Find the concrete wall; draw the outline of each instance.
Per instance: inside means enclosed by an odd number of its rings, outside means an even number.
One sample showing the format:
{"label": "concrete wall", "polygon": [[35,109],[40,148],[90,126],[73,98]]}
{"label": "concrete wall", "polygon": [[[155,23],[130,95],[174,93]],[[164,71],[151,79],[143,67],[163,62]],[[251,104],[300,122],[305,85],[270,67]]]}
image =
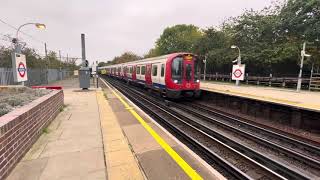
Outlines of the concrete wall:
{"label": "concrete wall", "polygon": [[5,179],[19,161],[26,153],[31,147],[35,141],[39,138],[42,133],[44,128],[54,119],[59,112],[64,102],[64,96],[62,90],[55,90],[49,94],[42,97],[36,100],[1,117],[0,118],[0,180]]}

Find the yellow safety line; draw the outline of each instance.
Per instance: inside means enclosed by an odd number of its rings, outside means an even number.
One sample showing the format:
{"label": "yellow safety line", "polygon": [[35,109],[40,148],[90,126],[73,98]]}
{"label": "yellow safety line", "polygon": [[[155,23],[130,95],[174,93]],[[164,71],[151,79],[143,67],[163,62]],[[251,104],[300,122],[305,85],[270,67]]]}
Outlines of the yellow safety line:
{"label": "yellow safety line", "polygon": [[122,103],[125,107],[125,108],[129,110],[129,111],[141,124],[151,135],[158,143],[175,161],[184,171],[191,179],[203,179],[186,161],[182,158],[181,157],[175,150],[171,148],[169,144],[156,133],[135,110],[130,107],[127,102],[123,100],[123,98],[119,95],[112,89],[111,90],[114,94]]}

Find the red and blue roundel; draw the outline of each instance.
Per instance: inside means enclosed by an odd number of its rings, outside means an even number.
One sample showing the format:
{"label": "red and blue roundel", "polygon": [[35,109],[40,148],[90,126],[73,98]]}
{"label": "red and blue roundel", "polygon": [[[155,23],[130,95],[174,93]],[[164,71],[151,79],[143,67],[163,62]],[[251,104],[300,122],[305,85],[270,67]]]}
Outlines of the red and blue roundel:
{"label": "red and blue roundel", "polygon": [[20,62],[18,66],[17,70],[21,78],[22,76],[22,79],[25,75],[27,70],[24,64],[25,63]]}

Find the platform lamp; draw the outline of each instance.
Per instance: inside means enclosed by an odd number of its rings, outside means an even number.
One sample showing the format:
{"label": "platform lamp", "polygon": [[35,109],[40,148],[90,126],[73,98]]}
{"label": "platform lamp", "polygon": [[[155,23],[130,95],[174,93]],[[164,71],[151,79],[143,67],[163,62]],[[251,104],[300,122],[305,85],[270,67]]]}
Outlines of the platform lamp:
{"label": "platform lamp", "polygon": [[12,41],[14,43],[15,47],[15,52],[17,53],[21,53],[21,48],[19,42],[18,36],[20,31],[22,27],[29,25],[34,25],[37,27],[35,28],[42,29],[46,29],[46,25],[41,23],[24,23],[26,24],[22,24],[17,30],[15,39],[14,37]]}
{"label": "platform lamp", "polygon": [[[18,37],[20,31],[22,27],[29,25],[34,25],[37,27],[35,28],[41,29],[45,29],[46,27],[46,25],[41,23],[27,23],[20,25],[17,30],[16,33],[16,37],[12,39],[12,41],[14,45],[15,49],[15,53],[21,53],[21,48]],[[22,81],[22,86],[24,86],[24,81]],[[46,47],[46,44],[45,45]]]}
{"label": "platform lamp", "polygon": [[297,86],[297,91],[299,92],[301,90],[302,80],[302,73],[303,69],[304,57],[310,57],[312,56],[308,54],[307,55],[305,51],[306,47],[306,42],[303,43],[303,48],[301,52],[301,55],[300,68],[298,79]]}
{"label": "platform lamp", "polygon": [[[241,52],[239,47],[235,45],[232,45],[231,48],[234,49],[238,49],[238,56],[236,60],[235,60],[231,62],[236,63],[237,61],[237,65],[239,65],[240,67],[241,63]],[[240,82],[239,80],[236,80],[236,86],[239,86]]]}

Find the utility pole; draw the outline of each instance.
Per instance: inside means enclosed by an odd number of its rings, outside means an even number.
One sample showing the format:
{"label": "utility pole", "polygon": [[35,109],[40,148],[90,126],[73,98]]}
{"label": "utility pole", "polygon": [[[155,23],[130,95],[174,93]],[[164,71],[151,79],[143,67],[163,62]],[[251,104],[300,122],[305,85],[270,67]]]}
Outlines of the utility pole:
{"label": "utility pole", "polygon": [[49,84],[49,72],[50,62],[47,57],[47,47],[46,43],[44,43],[45,51],[45,60],[48,61],[47,64],[46,74],[47,84]]}
{"label": "utility pole", "polygon": [[59,57],[60,61],[62,61],[61,52],[59,49]]}
{"label": "utility pole", "polygon": [[206,78],[206,69],[207,59],[207,55],[205,55],[205,59],[203,60],[204,64],[204,75],[203,79],[205,82]]}
{"label": "utility pole", "polygon": [[62,80],[62,69],[61,65],[62,63],[61,50],[59,50],[59,55],[60,63],[59,72],[60,76],[60,80]]}
{"label": "utility pole", "polygon": [[81,34],[81,40],[82,54],[82,67],[85,67],[86,56],[85,43],[85,34]]}
{"label": "utility pole", "polygon": [[67,54],[67,58],[66,56],[67,60],[66,59],[67,63],[69,63],[68,52]]}
{"label": "utility pole", "polygon": [[44,43],[45,49],[45,56],[47,59],[47,47],[46,43]]}

